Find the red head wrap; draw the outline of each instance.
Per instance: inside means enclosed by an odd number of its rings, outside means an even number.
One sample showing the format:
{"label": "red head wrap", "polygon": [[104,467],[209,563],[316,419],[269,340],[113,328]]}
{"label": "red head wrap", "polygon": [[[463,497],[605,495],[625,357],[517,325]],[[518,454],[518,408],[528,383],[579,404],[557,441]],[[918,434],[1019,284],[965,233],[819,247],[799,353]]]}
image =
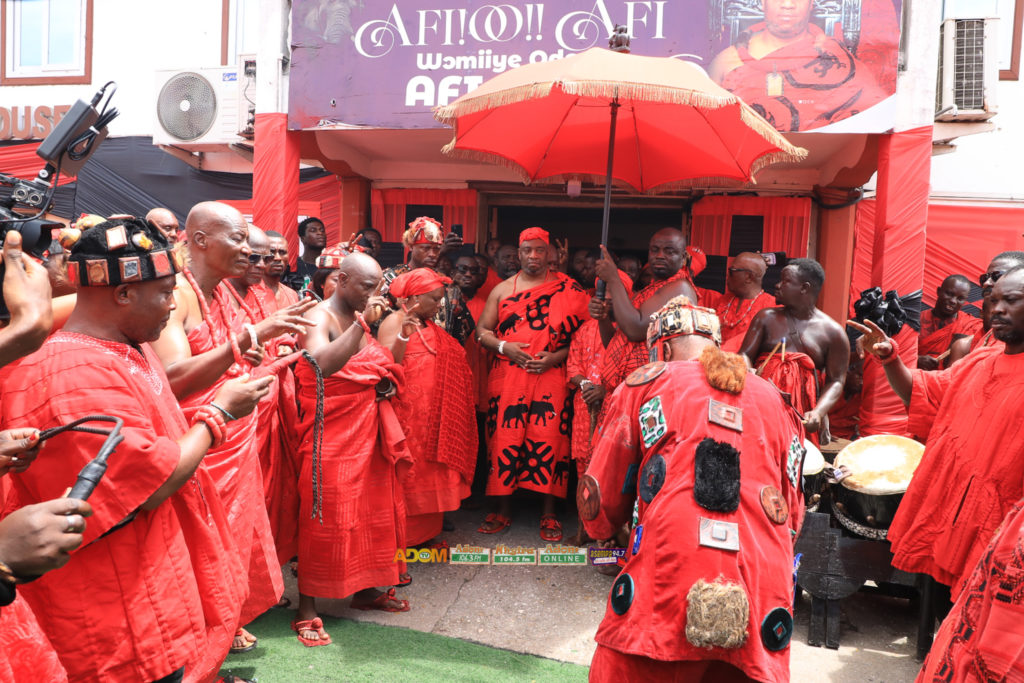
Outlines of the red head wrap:
{"label": "red head wrap", "polygon": [[549,235],[548,231],[538,227],[532,227],[521,231],[519,238],[519,244],[521,245],[526,241],[539,239],[543,241],[547,244],[550,244]]}
{"label": "red head wrap", "polygon": [[393,280],[389,288],[389,293],[397,298],[406,298],[431,292],[439,288],[452,283],[451,279],[429,268],[424,267],[414,269],[400,275]]}
{"label": "red head wrap", "polygon": [[348,255],[357,251],[362,252],[366,250],[359,246],[345,242],[341,242],[331,247],[324,249],[316,259],[315,264],[317,268],[323,268],[336,269],[340,268],[342,260]]}

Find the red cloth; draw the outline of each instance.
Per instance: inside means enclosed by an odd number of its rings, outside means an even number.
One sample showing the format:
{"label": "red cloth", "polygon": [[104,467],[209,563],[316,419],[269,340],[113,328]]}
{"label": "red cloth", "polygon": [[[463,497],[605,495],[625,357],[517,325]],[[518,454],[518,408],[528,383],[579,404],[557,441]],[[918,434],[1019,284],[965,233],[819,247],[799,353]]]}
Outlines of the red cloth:
{"label": "red cloth", "polygon": [[[491,468],[486,489],[487,495],[510,495],[517,487],[565,497],[569,475],[569,443],[571,398],[568,394],[564,363],[541,374],[530,374],[501,355],[495,357],[488,376],[489,395],[487,431]],[[549,271],[548,281],[526,290],[516,290],[498,303],[498,323],[495,333],[499,340],[529,343],[525,350],[533,356],[541,351],[555,351],[566,348],[587,314],[588,299],[577,283],[562,273]]]}
{"label": "red cloth", "polygon": [[861,399],[861,393],[850,397],[842,395],[829,413],[829,430],[832,437],[853,440],[858,438],[858,428]]}
{"label": "red cloth", "polygon": [[933,309],[921,313],[921,328],[918,341],[918,355],[938,356],[947,351],[954,340],[955,335],[972,336],[982,328],[982,321],[962,311],[958,311],[954,319],[941,327],[937,327],[937,321],[933,315]]}
{"label": "red cloth", "polygon": [[[486,349],[477,342],[475,334],[470,334],[466,339],[464,346],[466,352],[466,356],[473,378],[476,411],[483,413],[487,411],[488,399],[487,381],[488,369],[493,358],[493,353]],[[475,325],[479,321],[486,303],[486,296],[480,288],[472,299],[465,302]]]}
{"label": "red cloth", "polygon": [[[240,622],[243,626],[277,603],[283,592],[283,580],[268,517],[257,445],[257,433],[260,410],[255,410],[249,415],[226,424],[224,443],[208,452],[203,462],[216,484],[216,488],[227,510],[231,533],[238,546],[240,560],[247,573],[249,590],[241,611]],[[233,298],[228,282],[221,282],[216,288],[214,301],[209,304],[210,317],[192,329],[188,336],[192,357],[210,351],[227,341],[230,333],[245,334],[242,324],[249,321],[243,311],[235,311],[231,302]],[[181,407],[188,420],[201,407],[211,403],[224,382],[253,369],[246,364],[242,367],[235,363],[214,385],[181,400]]]}
{"label": "red cloth", "polygon": [[[251,209],[242,213],[252,213],[252,223],[265,229],[281,230],[285,234],[290,254],[298,255],[299,243],[296,229],[299,213],[300,176],[300,132],[288,130],[287,114],[282,112],[258,112],[255,116],[254,126],[255,140],[253,156],[252,197]],[[327,222],[328,229],[334,226]]]}
{"label": "red cloth", "polygon": [[925,452],[887,534],[894,554],[893,566],[906,571],[924,573],[951,587],[955,596],[1012,504],[1024,495],[1024,424],[1017,415],[1020,397],[1024,391],[1024,356],[1006,354],[997,349],[985,348],[973,352],[947,370],[932,372],[914,370],[909,425],[913,433],[927,436]]}
{"label": "red cloth", "polygon": [[297,292],[286,285],[280,284],[274,293],[268,286],[268,291],[272,291],[274,298],[274,311],[293,305],[299,301],[299,297]]}
{"label": "red cloth", "polygon": [[630,681],[658,681],[664,683],[744,683],[751,680],[740,670],[724,662],[712,661],[661,661],[647,657],[625,654],[598,644],[590,666],[589,679],[590,683],[624,683]]}
{"label": "red cloth", "polygon": [[[602,371],[605,348],[601,340],[598,320],[588,319],[573,335],[566,363],[566,377],[570,380],[575,376],[580,375],[596,384],[602,384]],[[583,473],[590,461],[592,453],[592,425],[599,424],[606,411],[604,407],[608,401],[603,402],[596,414],[592,415],[579,390],[574,390],[573,395],[573,418],[571,440],[571,455],[576,464],[579,475]],[[604,387],[610,392],[614,387]]]}
{"label": "red cloth", "polygon": [[840,43],[827,35],[816,25],[808,23],[806,35],[794,43],[781,47],[758,59],[748,52],[747,41],[752,34],[766,29],[765,23],[761,22],[751,27],[735,47],[743,64],[723,76],[721,85],[751,106],[780,131],[794,131],[818,128],[859,113],[881,101],[886,94],[876,83],[869,70]]}
{"label": "red cloth", "polygon": [[[482,298],[485,303],[490,293],[502,280],[497,274],[494,269],[489,267],[487,270],[487,275],[485,280],[478,290],[476,297]],[[473,319],[477,319],[475,314]]]}
{"label": "red cloth", "polygon": [[[336,373],[324,378],[323,442],[318,467],[313,466],[313,439],[316,416],[316,385],[311,368],[305,363],[296,366],[300,406],[300,443],[299,592],[322,598],[344,598],[362,589],[397,584],[400,566],[394,561],[396,549],[406,547],[406,514],[400,478],[412,463],[399,420],[390,400],[376,401],[375,384],[387,378],[401,388],[405,375],[386,348],[372,339]],[[323,512],[314,512],[314,501]]]}
{"label": "red cloth", "polygon": [[[455,339],[430,320],[407,341],[402,363],[406,380],[397,398],[395,408],[406,435],[406,443],[413,460],[413,466],[404,484],[406,509],[409,516],[407,545],[415,546],[437,535],[437,531],[424,537],[414,536],[415,516],[428,515],[435,517],[444,512],[458,509],[463,498],[469,495],[477,458],[478,440],[473,379],[462,348]],[[433,531],[436,522],[428,527]]]}
{"label": "red cloth", "polygon": [[417,268],[403,273],[395,278],[390,285],[389,293],[397,298],[402,298],[429,293],[452,283],[452,279],[430,268]]}
{"label": "red cloth", "polygon": [[548,231],[538,227],[532,227],[524,230],[520,233],[519,240],[520,245],[529,240],[541,240],[548,244],[550,244]]}
{"label": "red cloth", "polygon": [[721,295],[721,293],[715,290],[707,289],[695,286],[695,290],[698,298],[696,305],[708,308],[714,308],[715,303]]}
{"label": "red cloth", "polygon": [[[72,554],[68,565],[18,589],[45,628],[72,681],[155,680],[184,666],[201,671],[215,670],[226,654],[237,623],[243,586],[236,584],[239,568],[222,509],[202,467],[173,497],[150,512],[139,508],[166,480],[177,465],[181,453],[177,441],[187,428],[159,360],[146,344],[140,348],[62,331],[52,336],[38,352],[22,360],[4,383],[3,424],[32,424],[45,429],[101,410],[124,419],[123,441],[111,457],[104,477],[89,500],[95,513],[87,522],[84,545]],[[79,470],[94,456],[103,438],[68,432],[52,438],[29,471],[11,478],[11,489],[4,506],[7,511],[63,495]],[[135,517],[121,528],[111,529],[136,512]]]}
{"label": "red cloth", "polygon": [[777,306],[775,296],[762,291],[754,298],[749,300],[741,299],[727,289],[711,306],[716,310],[720,322],[722,337],[722,350],[738,353],[753,317],[761,310]]}
{"label": "red cloth", "polygon": [[0,609],[0,680],[10,683],[36,683],[43,680],[49,683],[63,683],[67,681],[67,674],[56,653],[39,624],[24,597],[18,596],[10,605]]}
{"label": "red cloth", "polygon": [[[609,538],[629,517],[637,500],[636,520],[642,530],[638,552],[634,552],[636,529],[629,544],[623,572],[634,579],[634,599],[621,617],[609,605],[595,638],[599,645],[624,653],[664,661],[717,660],[736,666],[758,681],[788,682],[789,648],[774,653],[764,648],[759,634],[763,619],[774,608],[792,609],[793,542],[802,522],[804,505],[799,486],[800,451],[790,448],[803,442],[803,427],[770,384],[748,372],[741,394],[737,395],[714,389],[707,382],[702,365],[696,361],[670,362],[659,376],[640,386],[621,385],[613,395],[587,475],[597,480],[601,506],[596,518],[583,523],[593,538]],[[750,605],[746,644],[734,649],[696,647],[686,637],[687,594],[698,579],[710,582],[720,579],[741,585]],[[712,512],[698,505],[695,498],[695,451],[706,437],[731,446],[741,453],[738,509],[733,512]],[[698,517],[738,524],[739,552],[700,546]],[[631,464],[641,467],[636,481],[644,481],[644,468],[655,454],[665,459],[664,482],[649,503],[639,496],[637,485],[630,489],[622,483]],[[709,398],[742,409],[743,433],[707,421]],[[765,485],[777,488],[790,510],[782,525],[770,521],[760,502],[760,491]],[[642,430],[641,411],[652,417],[650,402],[659,397],[665,433],[652,441]]]}
{"label": "red cloth", "polygon": [[[808,355],[798,352],[787,352],[783,363],[781,351],[774,353],[761,371],[760,376],[771,382],[782,392],[789,395],[790,403],[795,411],[801,416],[815,407],[817,403],[819,386],[819,377],[813,361]],[[768,354],[761,354],[754,366],[760,368]],[[818,443],[818,433],[812,433],[807,436],[816,444]]]}
{"label": "red cloth", "polygon": [[971,574],[964,589],[938,631],[928,656],[917,678],[917,683],[938,683],[950,681],[1024,681],[1024,537],[1024,501],[1018,501],[1012,508]]}
{"label": "red cloth", "polygon": [[[617,386],[634,370],[647,364],[650,360],[649,352],[645,341],[635,342],[630,341],[621,330],[617,330],[608,344],[605,363],[607,367],[603,370],[602,375],[607,387],[612,388]],[[684,267],[674,275],[664,280],[653,282],[635,295],[632,300],[633,306],[638,309],[647,301],[653,297],[663,287],[683,279],[689,280],[688,270]]]}

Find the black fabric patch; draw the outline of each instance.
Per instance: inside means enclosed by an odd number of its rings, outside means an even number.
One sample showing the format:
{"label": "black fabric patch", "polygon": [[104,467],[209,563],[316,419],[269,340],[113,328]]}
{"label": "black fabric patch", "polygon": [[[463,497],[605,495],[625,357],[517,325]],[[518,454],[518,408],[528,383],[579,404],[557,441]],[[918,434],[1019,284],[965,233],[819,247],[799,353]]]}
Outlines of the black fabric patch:
{"label": "black fabric patch", "polygon": [[761,626],[761,634],[762,642],[768,651],[780,651],[788,646],[792,635],[793,627],[793,618],[787,609],[779,607],[769,612],[764,619]]}
{"label": "black fabric patch", "polygon": [[641,499],[646,503],[650,504],[664,484],[666,473],[666,463],[664,458],[659,454],[654,454],[649,457],[641,472],[638,490]]}
{"label": "black fabric patch", "polygon": [[732,512],[738,509],[740,493],[740,453],[730,444],[716,441],[706,437],[696,448],[694,494],[696,502],[705,509],[720,512]]}
{"label": "black fabric patch", "polygon": [[628,611],[633,601],[634,595],[634,582],[631,576],[627,573],[622,573],[616,580],[612,586],[610,600],[611,606],[615,614],[622,615]]}
{"label": "black fabric patch", "polygon": [[639,465],[636,463],[631,463],[627,470],[621,492],[622,495],[634,495],[636,491],[637,480],[637,476],[639,469]]}

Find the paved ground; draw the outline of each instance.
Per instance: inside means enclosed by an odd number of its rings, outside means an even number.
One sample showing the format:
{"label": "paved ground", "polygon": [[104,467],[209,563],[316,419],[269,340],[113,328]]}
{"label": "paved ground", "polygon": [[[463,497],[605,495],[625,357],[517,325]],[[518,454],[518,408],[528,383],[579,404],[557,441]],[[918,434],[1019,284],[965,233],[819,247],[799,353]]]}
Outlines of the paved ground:
{"label": "paved ground", "polygon": [[[569,662],[588,664],[595,648],[593,636],[604,613],[607,593],[613,579],[597,573],[593,567],[549,567],[473,566],[410,564],[414,584],[398,591],[400,596],[410,600],[412,611],[401,614],[356,611],[347,608],[348,601],[319,601],[318,608],[324,614],[430,632]],[[906,600],[858,593],[844,601],[840,649],[813,648],[806,645],[809,599],[805,596],[796,613],[797,630],[792,644],[791,667],[792,681],[826,681],[838,683],[913,682],[920,664],[914,658],[915,617]],[[540,510],[530,508],[515,516],[511,530],[499,536],[484,536],[475,532],[484,512],[463,510],[450,516],[457,530],[441,536],[451,544],[464,543],[494,547],[497,543],[543,547],[537,531]],[[286,595],[296,604],[295,580],[286,571]],[[564,514],[560,518],[569,535],[575,531],[575,521]]]}

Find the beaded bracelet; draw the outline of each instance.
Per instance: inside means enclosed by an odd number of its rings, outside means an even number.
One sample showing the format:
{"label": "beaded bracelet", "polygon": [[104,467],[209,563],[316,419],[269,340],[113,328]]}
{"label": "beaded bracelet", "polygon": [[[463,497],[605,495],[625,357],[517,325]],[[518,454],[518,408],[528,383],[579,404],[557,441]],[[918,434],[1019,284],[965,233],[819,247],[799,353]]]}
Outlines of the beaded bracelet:
{"label": "beaded bracelet", "polygon": [[888,340],[892,347],[892,352],[884,357],[876,356],[881,364],[884,366],[888,365],[896,361],[899,357],[899,348],[895,339],[891,338]]}
{"label": "beaded bracelet", "polygon": [[249,336],[250,342],[250,350],[254,350],[260,346],[258,335],[256,329],[254,325],[250,323],[246,323],[242,326],[247,332]]}
{"label": "beaded bracelet", "polygon": [[223,414],[225,421],[233,421],[237,419],[237,418],[220,405],[214,402],[208,404]]}
{"label": "beaded bracelet", "polygon": [[192,427],[200,422],[204,423],[211,435],[212,440],[210,448],[216,448],[223,444],[225,437],[225,418],[217,409],[210,405],[204,405],[194,415],[192,421]]}

